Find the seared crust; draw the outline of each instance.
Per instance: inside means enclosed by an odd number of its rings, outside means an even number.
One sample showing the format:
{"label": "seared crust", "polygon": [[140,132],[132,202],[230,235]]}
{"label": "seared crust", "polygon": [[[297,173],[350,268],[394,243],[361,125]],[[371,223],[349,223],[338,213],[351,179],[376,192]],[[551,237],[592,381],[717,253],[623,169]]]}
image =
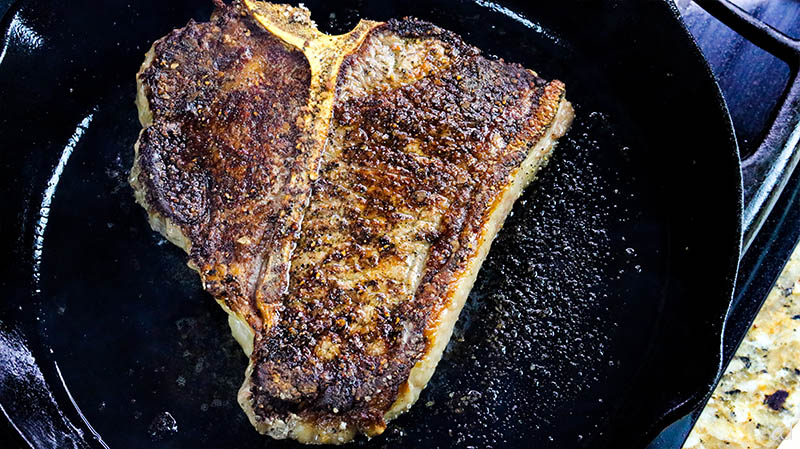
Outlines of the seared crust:
{"label": "seared crust", "polygon": [[[302,234],[292,260],[290,291],[284,302],[286,316],[299,317],[275,325],[256,351],[257,414],[292,412],[316,421],[344,422],[366,432],[385,427],[384,416],[428,346],[425,331],[447,299],[446,294],[473,253],[498,192],[510,182],[511,174],[527,155],[527,143],[540,136],[554,116],[564,88],[558,83],[553,86],[556,93],[540,106],[547,83],[521,67],[476,56],[469,50],[453,65],[408,85],[337,103],[330,141],[305,217]],[[416,20],[405,26],[396,21],[389,28],[420,29]],[[421,282],[417,275],[413,260],[425,269]],[[551,112],[542,118],[534,114],[539,106]]]}
{"label": "seared crust", "polygon": [[309,170],[295,165],[300,153],[297,145],[301,132],[297,122],[307,101],[311,72],[303,54],[287,45],[261,28],[237,5],[218,12],[210,23],[190,23],[154,44],[155,59],[138,75],[141,90],[153,121],[140,136],[137,161],[140,171],[135,181],[142,188],[147,207],[177,226],[190,244],[190,264],[200,272],[206,289],[256,328],[260,326],[260,318],[251,301],[262,266],[263,255],[282,228],[289,225],[283,218],[297,205],[290,187],[292,174]]}
{"label": "seared crust", "polygon": [[416,19],[363,22],[350,34],[332,38],[315,30],[306,10],[246,1],[220,9],[208,24],[191,23],[156,42],[138,77],[143,126],[131,181],[155,228],[190,252],[190,265],[199,271],[206,287],[232,316],[231,326],[251,359],[239,400],[256,428],[277,438],[293,438],[303,442],[338,443],[350,440],[356,433],[381,434],[388,421],[411,406],[430,377],[491,241],[521,190],[531,179],[572,118],[562,82],[547,82],[519,65],[487,59],[453,33]]}

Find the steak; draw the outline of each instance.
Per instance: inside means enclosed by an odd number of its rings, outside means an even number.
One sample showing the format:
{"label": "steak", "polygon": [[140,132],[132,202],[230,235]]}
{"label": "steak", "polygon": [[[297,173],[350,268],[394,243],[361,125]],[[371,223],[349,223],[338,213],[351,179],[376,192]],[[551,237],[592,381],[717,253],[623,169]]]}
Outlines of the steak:
{"label": "steak", "polygon": [[208,23],[190,23],[153,43],[137,76],[137,104],[142,125],[130,178],[138,202],[147,210],[152,227],[188,253],[189,266],[199,272],[204,287],[228,313],[231,330],[250,359],[238,400],[254,426],[262,433],[309,443],[343,443],[360,433],[373,437],[384,431],[387,422],[411,407],[432,375],[492,241],[522,190],[529,184],[574,116],[561,81],[546,81],[522,66],[485,57],[455,34],[414,18],[377,22],[362,20],[351,33],[333,37],[317,30],[306,8],[244,0],[218,6]]}

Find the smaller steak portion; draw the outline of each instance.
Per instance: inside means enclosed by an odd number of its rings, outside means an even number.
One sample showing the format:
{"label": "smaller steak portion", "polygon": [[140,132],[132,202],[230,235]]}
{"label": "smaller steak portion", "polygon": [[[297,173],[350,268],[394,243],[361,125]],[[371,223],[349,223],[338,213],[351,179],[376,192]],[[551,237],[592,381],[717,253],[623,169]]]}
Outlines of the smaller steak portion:
{"label": "smaller steak portion", "polygon": [[173,242],[189,252],[191,266],[201,274],[205,288],[219,301],[255,328],[260,327],[261,320],[251,300],[265,264],[263,256],[282,228],[291,225],[283,219],[297,205],[291,183],[291,174],[307,172],[308,167],[297,167],[300,114],[307,103],[311,71],[303,54],[266,31],[240,9],[230,7],[217,12],[209,23],[190,23],[184,28],[174,31],[154,44],[137,78],[140,86],[137,101],[143,126],[131,180],[140,203],[150,212],[151,222]]}

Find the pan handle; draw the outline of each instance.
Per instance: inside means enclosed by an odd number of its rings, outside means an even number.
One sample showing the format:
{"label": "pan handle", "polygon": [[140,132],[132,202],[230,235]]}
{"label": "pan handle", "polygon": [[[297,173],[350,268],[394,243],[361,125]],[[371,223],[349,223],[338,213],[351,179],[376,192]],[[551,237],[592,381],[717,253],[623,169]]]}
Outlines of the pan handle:
{"label": "pan handle", "polygon": [[742,251],[740,257],[745,254],[771,211],[798,163],[800,156],[800,40],[791,38],[778,30],[752,16],[728,0],[694,0],[697,4],[723,23],[753,43],[787,63],[791,68],[792,79],[782,94],[783,101],[773,123],[759,147],[754,153],[741,161],[743,181],[743,191],[744,207],[742,218]]}

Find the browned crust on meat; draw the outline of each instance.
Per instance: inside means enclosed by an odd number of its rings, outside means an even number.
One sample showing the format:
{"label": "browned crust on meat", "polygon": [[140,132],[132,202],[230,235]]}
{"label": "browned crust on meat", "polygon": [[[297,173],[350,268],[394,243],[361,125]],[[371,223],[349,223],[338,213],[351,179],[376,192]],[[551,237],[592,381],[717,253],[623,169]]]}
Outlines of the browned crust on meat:
{"label": "browned crust on meat", "polygon": [[516,149],[505,154],[498,159],[495,171],[484,171],[478,176],[479,182],[470,189],[469,195],[461,195],[459,204],[448,211],[448,219],[441,232],[440,237],[432,247],[423,281],[417,293],[417,301],[433,305],[427,312],[429,316],[425,333],[428,339],[436,329],[437,316],[441,309],[446,307],[454,290],[453,281],[460,278],[470,259],[475,253],[483,238],[485,225],[501,197],[499,193],[510,185],[510,177],[516,170],[527,155],[528,144],[541,138],[554,119],[565,92],[565,85],[557,80],[543,86],[544,81],[536,76],[535,82],[540,84],[535,96],[537,105],[529,119],[521,121],[521,125],[510,124],[517,132],[513,133],[513,141],[508,144]]}
{"label": "browned crust on meat", "polygon": [[[257,414],[266,419],[291,413],[324,427],[353,426],[362,433],[375,434],[385,428],[385,417],[407,380],[410,371],[428,350],[429,334],[470,258],[474,255],[495,202],[528,152],[529,143],[536,141],[551,123],[563,95],[563,83],[548,83],[520,66],[486,59],[452,34],[415,19],[392,22],[372,32],[402,30],[402,36],[447,36],[450,53],[459,53],[445,66],[410,84],[337,103],[331,133],[344,129],[345,137],[331,139],[330,153],[342,142],[341,154],[328,155],[321,168],[292,264],[290,289],[282,305],[287,318],[273,327],[256,348],[253,393]],[[416,291],[403,290],[401,280],[391,278],[390,269],[410,255],[399,246],[417,242],[432,243],[422,282]],[[444,216],[442,223],[395,242],[395,229],[405,221],[425,219],[414,211]],[[340,277],[345,273],[374,269],[378,276],[355,286],[343,287]],[[297,258],[308,251],[328,253],[321,259],[299,266]],[[340,198],[348,198],[347,208],[328,213]],[[505,147],[495,154],[492,138],[504,141]],[[334,220],[339,214],[345,224]],[[365,319],[364,309],[373,313]]]}
{"label": "browned crust on meat", "polygon": [[[451,32],[413,18],[380,23],[363,21],[351,34],[328,37],[315,29],[307,10],[242,0],[219,8],[209,23],[191,23],[156,42],[138,76],[142,125],[131,182],[154,227],[189,252],[189,264],[200,273],[204,286],[236,320],[246,322],[253,332],[240,341],[251,359],[239,400],[256,428],[278,438],[292,437],[304,442],[333,443],[348,441],[358,432],[374,436],[415,400],[422,386],[410,384],[410,376],[422,369],[423,386],[441,354],[442,323],[448,310],[463,306],[463,281],[472,282],[494,232],[510,206],[508,194],[537,145],[551,126],[564,100],[564,85],[558,81],[547,82],[519,65],[488,59]],[[353,88],[361,78],[370,43],[387,36],[414,43],[420,58],[387,79],[367,82],[368,90]]]}
{"label": "browned crust on meat", "polygon": [[299,154],[296,144],[302,134],[297,120],[307,101],[310,73],[305,56],[259,27],[239,4],[235,4],[217,12],[210,23],[190,23],[185,27],[174,31],[154,44],[155,59],[138,75],[140,85],[152,118],[152,125],[143,130],[139,141],[137,162],[140,172],[136,181],[141,187],[148,207],[179,227],[190,244],[190,264],[200,272],[206,289],[256,327],[262,323],[250,300],[261,268],[260,257],[284,223],[283,217],[295,206],[289,186],[291,173],[308,171],[296,165]]}
{"label": "browned crust on meat", "polygon": [[[438,27],[430,23],[411,17],[400,19],[391,19],[371,30],[367,39],[374,38],[379,35],[391,33],[401,38],[418,41],[425,40],[436,42],[443,52],[439,53],[432,51],[411,71],[401,71],[398,75],[386,81],[385,85],[375,86],[376,90],[385,90],[398,87],[415,81],[434,72],[444,70],[457,61],[470,56],[474,56],[480,53],[476,48],[468,45],[456,34]],[[340,102],[350,98],[352,94],[343,88],[343,74],[359,69],[353,65],[358,63],[359,59],[365,57],[365,46],[362,46],[344,58],[339,71],[338,81],[336,85],[337,102]]]}

